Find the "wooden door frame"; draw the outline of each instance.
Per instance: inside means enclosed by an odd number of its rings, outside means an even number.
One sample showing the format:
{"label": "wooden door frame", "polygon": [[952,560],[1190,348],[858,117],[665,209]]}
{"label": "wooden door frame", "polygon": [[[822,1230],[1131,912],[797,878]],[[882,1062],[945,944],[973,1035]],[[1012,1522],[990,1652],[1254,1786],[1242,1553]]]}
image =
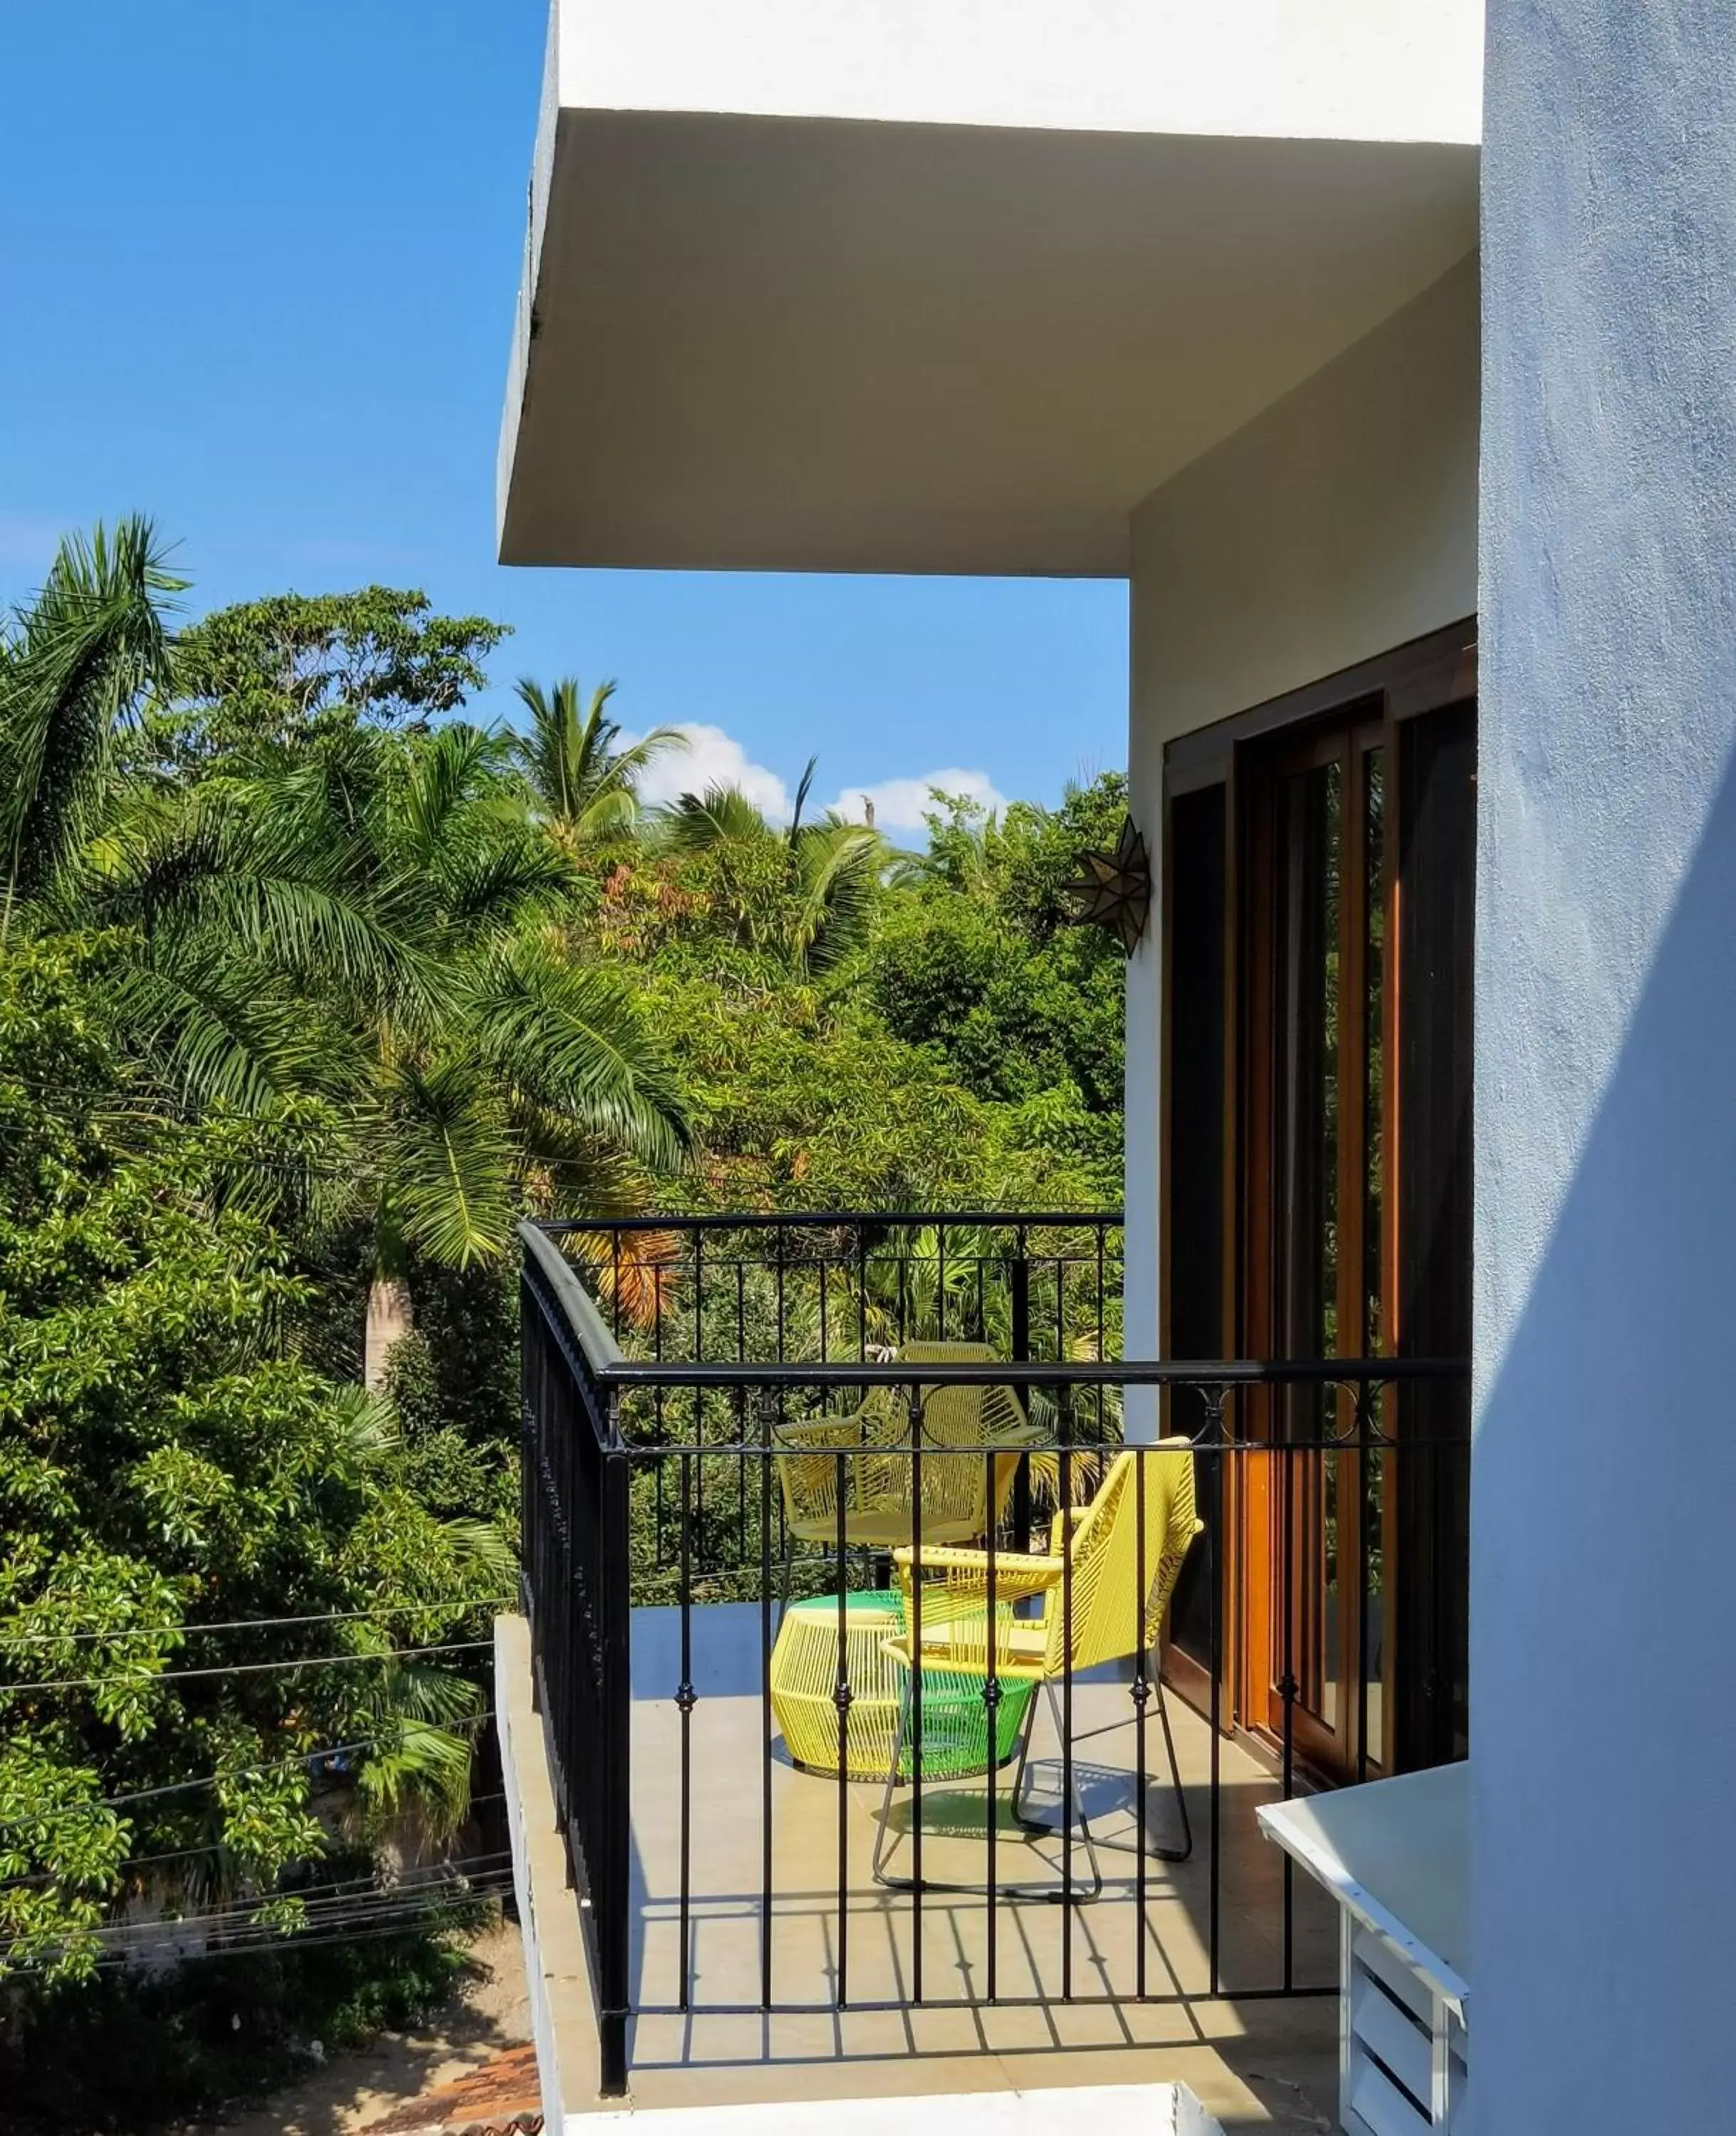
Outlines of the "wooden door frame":
{"label": "wooden door frame", "polygon": [[[1224,1043],[1223,1356],[1251,1356],[1250,1336],[1270,1322],[1269,1273],[1262,1294],[1249,1256],[1249,1192],[1270,1159],[1270,1090],[1249,1087],[1267,1075],[1271,1036],[1249,985],[1244,858],[1260,866],[1247,817],[1253,758],[1316,729],[1337,729],[1354,715],[1380,726],[1388,770],[1387,837],[1396,856],[1398,770],[1405,722],[1476,696],[1476,625],[1473,616],[1170,742],[1165,753],[1160,948],[1162,994],[1160,1042],[1160,1352],[1170,1352],[1171,1138],[1173,910],[1169,811],[1175,799],[1215,784],[1225,787]],[[1225,1727],[1269,1744],[1274,1616],[1269,1539],[1275,1512],[1267,1457],[1224,1462],[1223,1511],[1225,1541],[1214,1567],[1224,1666],[1220,1711]],[[1385,1135],[1381,1225],[1383,1347],[1396,1350],[1399,1229],[1398,868],[1388,865],[1383,1045]],[[1171,1648],[1165,1671],[1183,1696],[1205,1711],[1211,1703],[1210,1671]],[[1261,1395],[1247,1390],[1225,1416],[1231,1435],[1259,1439],[1270,1431]],[[1383,1640],[1383,1705],[1391,1724],[1395,1641]],[[1361,1745],[1355,1746],[1359,1766],[1371,1769]]]}
{"label": "wooden door frame", "polygon": [[[1366,812],[1369,760],[1378,753],[1390,765],[1393,736],[1379,695],[1353,699],[1329,716],[1245,744],[1244,810],[1249,866],[1241,886],[1248,1047],[1243,1066],[1248,1163],[1243,1175],[1243,1345],[1250,1356],[1290,1355],[1286,1305],[1274,1283],[1280,1260],[1281,1168],[1294,1160],[1281,1126],[1277,1063],[1296,1010],[1277,959],[1283,946],[1282,881],[1291,862],[1280,812],[1288,782],[1314,770],[1339,769],[1341,796],[1336,953],[1338,979],[1337,1129],[1332,1164],[1337,1251],[1331,1306],[1342,1351],[1364,1348],[1367,1048]],[[1362,1736],[1361,1649],[1366,1630],[1345,1570],[1361,1552],[1365,1501],[1361,1462],[1351,1454],[1247,1459],[1241,1466],[1263,1479],[1271,1503],[1263,1522],[1253,1505],[1242,1536],[1248,1591],[1242,1670],[1248,1724],[1281,1740],[1287,1723],[1291,1755],[1340,1779],[1370,1769]],[[1309,1570],[1316,1546],[1312,1513],[1329,1473],[1335,1496],[1338,1614],[1335,1638],[1311,1621],[1325,1609],[1325,1590]],[[1308,1703],[1309,1650],[1317,1644],[1336,1689],[1330,1721]],[[1354,1401],[1341,1391],[1335,1399],[1330,1428],[1341,1434],[1354,1428]],[[1390,1137],[1382,1140],[1382,1207],[1390,1202]],[[1261,1437],[1277,1441],[1276,1398]],[[1389,930],[1392,877],[1381,892]],[[1285,1680],[1296,1693],[1286,1709]]]}

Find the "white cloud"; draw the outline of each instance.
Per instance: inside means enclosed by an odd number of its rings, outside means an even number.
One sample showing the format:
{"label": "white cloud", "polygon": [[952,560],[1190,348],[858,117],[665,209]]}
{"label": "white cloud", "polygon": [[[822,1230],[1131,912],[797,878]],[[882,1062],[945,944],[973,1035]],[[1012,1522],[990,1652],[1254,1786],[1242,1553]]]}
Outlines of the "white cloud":
{"label": "white cloud", "polygon": [[[734,786],[773,821],[789,817],[791,799],[783,779],[768,768],[750,760],[740,743],[717,726],[700,722],[671,722],[687,743],[685,750],[671,750],[658,757],[637,781],[641,801],[652,807],[668,805],[686,792],[702,793],[709,786]],[[624,744],[639,739],[634,735],[623,735]]]}
{"label": "white cloud", "polygon": [[1003,811],[1008,803],[985,773],[955,766],[939,769],[917,777],[897,777],[842,793],[834,805],[838,813],[854,821],[864,820],[867,803],[872,803],[876,825],[890,834],[922,833],[926,815],[936,811],[935,792],[965,796],[989,812]]}
{"label": "white cloud", "polygon": [[[750,759],[740,742],[716,724],[689,721],[672,723],[688,745],[659,755],[639,780],[639,798],[649,807],[667,806],[685,792],[701,793],[712,785],[737,787],[772,822],[787,822],[793,805],[793,790],[776,772]],[[837,813],[854,823],[864,820],[867,803],[872,803],[877,826],[894,837],[923,833],[925,815],[935,808],[934,791],[965,795],[989,811],[1004,810],[1007,802],[985,772],[951,765],[917,776],[895,777],[842,791],[831,805]],[[623,744],[638,740],[636,734],[623,734]]]}

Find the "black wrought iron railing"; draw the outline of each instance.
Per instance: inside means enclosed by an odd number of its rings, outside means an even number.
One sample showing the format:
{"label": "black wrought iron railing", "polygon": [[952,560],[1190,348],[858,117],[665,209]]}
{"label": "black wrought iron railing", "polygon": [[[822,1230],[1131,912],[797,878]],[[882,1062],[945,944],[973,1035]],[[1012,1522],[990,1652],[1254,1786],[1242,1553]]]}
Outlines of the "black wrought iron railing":
{"label": "black wrought iron railing", "polygon": [[[1300,1937],[1291,1873],[1251,1840],[1253,1803],[1325,1777],[1364,1777],[1417,1760],[1403,1735],[1408,1672],[1450,1700],[1456,1662],[1411,1652],[1401,1579],[1432,1504],[1452,1500],[1466,1461],[1466,1371],[1460,1362],[1403,1358],[1162,1362],[1121,1356],[1121,1223],[1112,1214],[964,1212],[663,1218],[523,1227],[523,1589],[554,1785],[593,1967],[605,2090],[624,2089],[634,2028],[664,2014],[1097,2000],[1118,2002],[1330,1992],[1332,1954]],[[946,1909],[953,1994],[937,1998],[925,1969],[924,1908]],[[1015,1907],[1050,1899],[1043,1934],[1007,1932]],[[834,1842],[816,1853],[816,1789],[830,1789]],[[1100,1836],[1119,1817],[1118,1869],[1106,1872]],[[801,1687],[790,1689],[797,1641],[810,1648]],[[807,1932],[818,1959],[779,1960]]]}

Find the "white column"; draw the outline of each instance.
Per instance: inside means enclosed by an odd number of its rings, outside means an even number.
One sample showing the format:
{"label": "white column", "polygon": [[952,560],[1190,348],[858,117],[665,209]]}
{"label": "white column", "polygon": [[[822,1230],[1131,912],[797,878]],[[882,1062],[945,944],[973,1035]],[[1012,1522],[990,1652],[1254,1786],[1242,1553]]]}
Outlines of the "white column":
{"label": "white column", "polygon": [[1731,1816],[1732,1687],[1736,1680],[1736,8],[1714,0],[1490,0],[1486,106],[1476,1299],[1476,1434],[1472,1468],[1473,2004],[1469,2016],[1472,2124],[1480,2136],[1622,2136],[1736,2124],[1729,2032],[1736,1932],[1736,1820]]}

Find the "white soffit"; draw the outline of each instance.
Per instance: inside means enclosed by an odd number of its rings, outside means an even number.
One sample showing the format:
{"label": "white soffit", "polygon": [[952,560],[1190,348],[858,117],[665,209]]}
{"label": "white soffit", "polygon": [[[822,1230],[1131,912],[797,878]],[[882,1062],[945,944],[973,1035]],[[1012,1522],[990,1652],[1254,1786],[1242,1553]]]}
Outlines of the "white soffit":
{"label": "white soffit", "polygon": [[1481,9],[1461,0],[557,0],[498,475],[501,556],[516,563],[1117,575],[1127,568],[1127,514],[1143,496],[1434,281],[1475,245]]}
{"label": "white soffit", "polygon": [[1480,141],[1482,0],[556,0],[559,99],[563,106],[1058,129],[1476,143]]}

